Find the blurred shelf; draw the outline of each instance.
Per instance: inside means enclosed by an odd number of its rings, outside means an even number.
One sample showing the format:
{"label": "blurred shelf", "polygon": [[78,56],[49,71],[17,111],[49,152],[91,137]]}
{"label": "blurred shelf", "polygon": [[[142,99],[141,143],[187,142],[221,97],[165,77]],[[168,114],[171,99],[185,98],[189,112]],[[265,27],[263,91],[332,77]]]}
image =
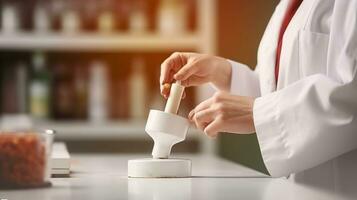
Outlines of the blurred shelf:
{"label": "blurred shelf", "polygon": [[35,33],[0,33],[0,49],[5,50],[34,50],[38,49],[42,50],[81,51],[152,51],[175,50],[196,50],[200,48],[201,44],[201,40],[198,34],[190,33],[184,35],[170,36],[165,36],[153,33],[143,34],[117,33],[109,34],[87,33],[70,34],[58,33],[39,34]]}
{"label": "blurred shelf", "polygon": [[[45,121],[43,122],[35,122],[35,127],[42,129],[52,129],[56,131],[56,139],[61,140],[98,140],[109,139],[107,140],[116,139],[147,139],[151,140],[149,136],[145,132],[145,125],[146,121],[117,121],[98,123],[83,121],[53,122],[55,121]],[[204,134],[202,134],[196,129],[192,128],[187,135],[187,139],[191,140],[200,138]]]}

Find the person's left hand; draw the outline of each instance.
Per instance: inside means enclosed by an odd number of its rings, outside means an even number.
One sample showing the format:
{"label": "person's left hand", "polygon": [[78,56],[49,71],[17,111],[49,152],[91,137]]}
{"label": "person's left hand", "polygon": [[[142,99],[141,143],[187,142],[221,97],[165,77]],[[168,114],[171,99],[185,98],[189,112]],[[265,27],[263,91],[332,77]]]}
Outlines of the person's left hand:
{"label": "person's left hand", "polygon": [[241,134],[249,134],[255,132],[253,117],[253,110],[254,98],[250,97],[240,96],[233,95],[226,92],[218,92],[210,98],[204,101],[198,105],[195,109],[190,112],[188,118],[196,124],[197,128],[205,132],[208,136],[212,137],[216,137],[219,132],[225,132]]}

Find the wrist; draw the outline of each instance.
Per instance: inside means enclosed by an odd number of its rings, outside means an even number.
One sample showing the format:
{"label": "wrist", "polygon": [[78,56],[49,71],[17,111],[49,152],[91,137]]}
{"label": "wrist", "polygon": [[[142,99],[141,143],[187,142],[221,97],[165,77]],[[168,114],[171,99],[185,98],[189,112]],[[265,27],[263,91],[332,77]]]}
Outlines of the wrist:
{"label": "wrist", "polygon": [[253,98],[250,103],[250,111],[251,125],[252,131],[250,132],[254,133],[256,132],[254,120],[254,115],[253,111],[254,111],[255,98]]}
{"label": "wrist", "polygon": [[217,58],[215,62],[215,71],[216,73],[212,75],[214,76],[213,83],[219,90],[225,91],[229,91],[230,89],[232,73],[232,67],[229,61],[224,58],[219,57],[215,57]]}

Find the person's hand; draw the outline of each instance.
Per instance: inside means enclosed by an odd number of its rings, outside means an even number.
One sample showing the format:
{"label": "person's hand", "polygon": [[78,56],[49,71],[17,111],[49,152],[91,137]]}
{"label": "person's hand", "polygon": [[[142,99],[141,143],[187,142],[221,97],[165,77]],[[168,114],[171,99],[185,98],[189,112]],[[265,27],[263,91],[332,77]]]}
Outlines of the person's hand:
{"label": "person's hand", "polygon": [[214,84],[219,90],[224,91],[228,91],[230,87],[231,77],[231,66],[229,62],[224,58],[207,55],[203,54],[191,53],[180,53],[176,52],[166,59],[161,65],[160,85],[161,93],[166,99],[169,95],[170,89],[170,85],[174,80],[181,81],[181,84],[186,87],[199,85],[210,82]]}
{"label": "person's hand", "polygon": [[216,137],[219,132],[225,132],[241,134],[247,134],[255,132],[253,117],[253,112],[254,98],[250,97],[240,96],[233,95],[226,92],[218,92],[208,99],[199,104],[195,109],[191,111],[189,115],[189,119],[194,122],[197,128],[205,132],[208,136],[212,137]]}

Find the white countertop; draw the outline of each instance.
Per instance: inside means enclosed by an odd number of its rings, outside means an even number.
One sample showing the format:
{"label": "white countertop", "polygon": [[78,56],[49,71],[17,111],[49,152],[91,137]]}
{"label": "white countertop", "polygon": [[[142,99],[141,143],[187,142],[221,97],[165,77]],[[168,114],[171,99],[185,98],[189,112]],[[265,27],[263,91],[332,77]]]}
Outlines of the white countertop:
{"label": "white countertop", "polygon": [[215,199],[271,200],[282,199],[286,200],[291,199],[343,199],[343,196],[335,196],[324,191],[318,189],[296,184],[284,178],[275,179],[270,178],[265,175],[232,162],[212,156],[186,155],[178,156],[186,158],[192,159],[192,171],[193,177],[189,178],[143,179],[135,178],[127,178],[127,161],[130,159],[143,158],[143,155],[103,154],[74,154],[72,157],[72,173],[70,178],[52,178],[52,187],[48,188],[24,190],[0,190],[0,199],[17,200],[64,200],[74,199],[78,200],[83,199],[87,200],[112,199],[133,199],[158,200],[181,199],[179,200],[191,199],[195,200],[202,199],[206,200]]}

